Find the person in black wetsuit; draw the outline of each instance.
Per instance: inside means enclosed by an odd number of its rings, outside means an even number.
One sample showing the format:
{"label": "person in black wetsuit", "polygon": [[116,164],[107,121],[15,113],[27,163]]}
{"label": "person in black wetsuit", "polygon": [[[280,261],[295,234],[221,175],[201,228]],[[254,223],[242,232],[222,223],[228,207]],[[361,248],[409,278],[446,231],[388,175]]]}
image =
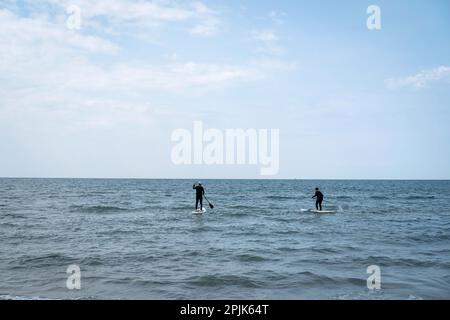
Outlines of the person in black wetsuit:
{"label": "person in black wetsuit", "polygon": [[[193,189],[197,190],[196,191],[196,200],[195,209],[198,211],[202,211],[203,207],[203,196],[205,193],[205,192],[204,188],[200,182],[197,182],[199,183],[193,185]],[[198,209],[198,205],[200,202],[200,209]]]}
{"label": "person in black wetsuit", "polygon": [[322,204],[324,196],[322,192],[318,189],[320,188],[315,188],[315,195],[311,198],[316,198],[316,210],[318,210],[322,211]]}

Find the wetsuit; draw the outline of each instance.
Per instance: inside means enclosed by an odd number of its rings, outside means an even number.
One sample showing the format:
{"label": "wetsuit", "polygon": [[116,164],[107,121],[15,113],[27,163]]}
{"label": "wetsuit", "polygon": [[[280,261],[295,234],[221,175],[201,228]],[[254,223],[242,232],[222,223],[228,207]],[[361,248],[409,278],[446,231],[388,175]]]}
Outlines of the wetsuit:
{"label": "wetsuit", "polygon": [[203,208],[203,196],[205,192],[204,187],[200,185],[195,185],[194,183],[193,187],[196,191],[196,200],[195,209],[197,210],[199,202],[200,202],[200,210],[204,209]]}
{"label": "wetsuit", "polygon": [[322,207],[323,197],[324,197],[321,191],[317,190],[315,193],[315,195],[311,198],[316,198],[316,209],[322,211]]}

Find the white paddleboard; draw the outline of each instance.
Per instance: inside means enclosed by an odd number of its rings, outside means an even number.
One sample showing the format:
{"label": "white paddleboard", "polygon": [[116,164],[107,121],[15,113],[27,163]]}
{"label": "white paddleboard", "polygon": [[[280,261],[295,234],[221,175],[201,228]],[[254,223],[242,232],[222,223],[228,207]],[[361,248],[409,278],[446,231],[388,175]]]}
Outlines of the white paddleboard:
{"label": "white paddleboard", "polygon": [[204,208],[201,209],[203,210],[195,210],[191,212],[194,214],[202,214],[206,212],[206,209]]}
{"label": "white paddleboard", "polygon": [[321,214],[335,214],[336,212],[337,211],[329,210],[311,210],[312,213]]}

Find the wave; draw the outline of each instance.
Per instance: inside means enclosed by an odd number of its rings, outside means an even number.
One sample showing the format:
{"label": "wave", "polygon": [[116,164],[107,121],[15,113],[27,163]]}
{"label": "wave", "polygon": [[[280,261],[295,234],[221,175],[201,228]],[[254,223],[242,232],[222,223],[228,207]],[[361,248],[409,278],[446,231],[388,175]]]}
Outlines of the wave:
{"label": "wave", "polygon": [[200,287],[214,287],[233,286],[237,286],[245,288],[258,288],[263,286],[262,282],[244,276],[230,275],[219,275],[215,275],[197,276],[187,279],[187,284]]}
{"label": "wave", "polygon": [[7,213],[2,216],[6,218],[23,219],[27,219],[28,217],[26,215],[14,213]]}
{"label": "wave", "polygon": [[52,299],[35,296],[28,297],[24,296],[11,295],[7,294],[1,294],[0,296],[0,300],[23,300],[21,301],[28,300],[55,300],[57,299]]}
{"label": "wave", "polygon": [[423,234],[419,236],[409,236],[408,239],[415,242],[426,243],[432,243],[437,241],[441,241],[450,240],[450,234],[447,232],[441,232],[443,233],[427,234]]}
{"label": "wave", "polygon": [[352,260],[356,263],[362,263],[365,265],[371,265],[371,264],[387,266],[404,267],[435,267],[439,265],[448,267],[447,264],[439,261],[421,260],[416,259],[412,258],[394,258],[383,256],[371,256],[361,259],[353,258]]}
{"label": "wave", "polygon": [[370,196],[371,199],[378,200],[386,200],[390,199],[386,196],[382,196],[374,195],[375,196]]}
{"label": "wave", "polygon": [[241,254],[235,257],[240,261],[243,262],[258,262],[269,261],[270,259],[257,255],[247,254]]}
{"label": "wave", "polygon": [[230,211],[232,212],[227,212],[226,214],[227,216],[237,218],[241,217],[245,217],[252,216],[247,212],[249,211]]}
{"label": "wave", "polygon": [[73,297],[55,298],[50,298],[38,296],[21,296],[10,294],[0,294],[0,301],[3,300],[17,300],[21,301],[46,300],[89,300],[97,299],[93,296],[77,297]]}
{"label": "wave", "polygon": [[[435,196],[431,195],[408,195],[410,196],[406,196],[400,197],[401,199],[412,200],[431,199],[435,199]],[[375,196],[370,196],[371,199],[377,200],[381,200],[396,199],[396,197],[390,197],[386,196],[374,195]]]}
{"label": "wave", "polygon": [[298,197],[290,196],[279,196],[272,195],[264,197],[267,199],[281,200],[298,199]]}
{"label": "wave", "polygon": [[334,197],[337,199],[344,200],[350,200],[354,198],[351,196],[341,195],[339,196]]}
{"label": "wave", "polygon": [[342,253],[342,250],[340,250],[336,248],[328,247],[329,248],[323,247],[312,247],[311,249],[313,252],[329,254],[335,254]]}
{"label": "wave", "polygon": [[231,209],[250,209],[255,210],[253,209],[257,209],[259,208],[255,206],[239,205],[233,205],[226,208]]}
{"label": "wave", "polygon": [[125,278],[113,279],[106,279],[102,281],[107,284],[118,285],[124,284],[129,285],[140,287],[144,287],[146,288],[158,286],[166,286],[171,284],[171,282],[169,281],[162,281],[146,279],[139,279],[132,277],[123,277]]}
{"label": "wave", "polygon": [[72,262],[76,262],[76,259],[65,256],[61,254],[47,254],[40,256],[24,256],[19,258],[13,259],[8,264],[12,264],[11,269],[17,269],[28,268],[30,265],[34,267],[45,267],[59,265],[68,265],[72,263]]}
{"label": "wave", "polygon": [[7,222],[3,223],[0,223],[0,227],[17,227],[18,225],[13,223]]}
{"label": "wave", "polygon": [[154,207],[149,206],[139,207],[129,208],[116,206],[106,205],[95,205],[89,206],[79,205],[75,205],[70,207],[70,211],[72,212],[93,213],[107,213],[128,212],[133,212],[145,210],[152,208],[153,209],[159,209]]}
{"label": "wave", "polygon": [[413,195],[409,196],[403,197],[403,199],[410,200],[420,200],[425,199],[423,200],[431,199],[435,199],[435,196],[422,196],[416,195]]}
{"label": "wave", "polygon": [[305,279],[301,279],[300,282],[303,285],[314,286],[319,285],[323,286],[324,285],[346,285],[350,284],[363,287],[366,283],[365,279],[350,277],[332,277],[323,275],[307,271],[305,271],[298,274]]}
{"label": "wave", "polygon": [[81,260],[80,265],[85,266],[97,266],[104,265],[105,263],[105,262],[102,258],[98,257],[94,257],[90,256],[92,257],[86,257]]}
{"label": "wave", "polygon": [[282,288],[284,289],[300,287],[305,288],[315,288],[319,286],[323,287],[336,286],[344,286],[351,285],[364,287],[366,284],[366,280],[362,278],[348,277],[343,277],[328,275],[323,274],[325,273],[317,273],[310,271],[302,271],[302,272],[287,274],[276,276],[266,276],[265,279],[264,287]]}
{"label": "wave", "polygon": [[293,247],[289,247],[283,246],[285,247],[280,247],[276,248],[277,251],[286,252],[296,252],[300,250],[300,249]]}

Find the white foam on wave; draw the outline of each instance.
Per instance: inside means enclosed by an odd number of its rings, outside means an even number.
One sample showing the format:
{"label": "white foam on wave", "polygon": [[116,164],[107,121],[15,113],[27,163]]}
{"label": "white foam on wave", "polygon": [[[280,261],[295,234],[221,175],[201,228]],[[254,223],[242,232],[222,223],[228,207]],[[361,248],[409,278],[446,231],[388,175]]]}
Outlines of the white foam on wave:
{"label": "white foam on wave", "polygon": [[19,296],[11,295],[5,294],[7,295],[0,295],[0,300],[54,300],[52,299],[40,297],[33,297]]}

